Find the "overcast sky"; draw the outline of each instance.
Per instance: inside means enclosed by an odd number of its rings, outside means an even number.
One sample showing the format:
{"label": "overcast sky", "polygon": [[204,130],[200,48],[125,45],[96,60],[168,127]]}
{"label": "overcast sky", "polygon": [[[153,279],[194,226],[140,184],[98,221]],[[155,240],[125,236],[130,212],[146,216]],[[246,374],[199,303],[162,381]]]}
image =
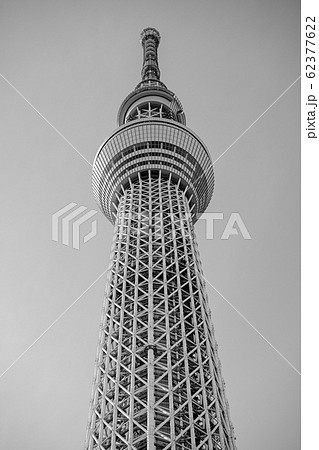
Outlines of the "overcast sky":
{"label": "overcast sky", "polygon": [[[100,145],[116,127],[117,111],[123,99],[139,83],[142,57],[139,35],[144,27],[157,27],[162,37],[159,52],[161,80],[181,99],[189,127],[205,142],[215,160],[300,76],[300,10],[298,1],[290,0],[96,1],[1,0],[0,5],[0,73],[91,163]],[[215,238],[207,241],[204,221],[199,221],[196,229],[205,277],[225,298],[207,286],[232,420],[239,450],[296,450],[300,448],[299,375],[284,358],[300,372],[299,257],[299,211],[300,81],[297,81],[215,164],[216,188],[208,212],[223,212],[225,219],[215,223]],[[108,265],[113,226],[98,212],[98,235],[78,250],[51,240],[51,215],[71,202],[97,210],[91,189],[91,166],[0,76],[1,154],[2,255],[1,290],[1,373],[53,323],[100,275]],[[80,450],[84,442],[105,281],[105,274],[75,304],[0,380],[1,412],[0,447],[7,450]],[[251,235],[252,240],[244,240],[240,234],[224,241],[220,238],[231,212],[239,212]]]}

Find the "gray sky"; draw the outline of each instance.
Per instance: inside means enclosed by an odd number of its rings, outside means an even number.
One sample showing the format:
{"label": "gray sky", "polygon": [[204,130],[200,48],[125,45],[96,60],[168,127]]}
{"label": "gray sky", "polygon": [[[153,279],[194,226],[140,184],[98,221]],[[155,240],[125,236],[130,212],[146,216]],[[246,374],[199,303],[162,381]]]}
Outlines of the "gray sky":
{"label": "gray sky", "polygon": [[[0,2],[0,71],[91,163],[98,148],[116,127],[116,115],[121,102],[140,80],[142,57],[139,34],[147,26],[157,27],[162,36],[159,52],[161,79],[181,99],[187,118],[187,125],[206,142],[214,161],[300,76],[300,19],[299,2],[290,0],[192,1],[15,1]],[[215,165],[216,188],[208,211],[225,213],[225,221],[215,222],[215,240],[205,240],[205,223],[200,221],[196,227],[205,277],[300,371],[299,260],[299,208],[300,84],[299,80]],[[91,190],[91,167],[0,77],[1,151],[2,252],[1,292],[1,373],[104,271],[108,263],[113,227],[98,213],[98,235],[78,251],[51,240],[51,215],[71,201],[97,210]],[[0,447],[9,450],[23,448],[30,450],[79,450],[84,441],[105,280],[104,276],[0,379],[1,411]],[[239,450],[296,450],[300,448],[299,375],[208,285],[208,292],[230,408]],[[248,241],[236,235],[227,240],[219,239],[232,211],[239,212],[253,238]]]}

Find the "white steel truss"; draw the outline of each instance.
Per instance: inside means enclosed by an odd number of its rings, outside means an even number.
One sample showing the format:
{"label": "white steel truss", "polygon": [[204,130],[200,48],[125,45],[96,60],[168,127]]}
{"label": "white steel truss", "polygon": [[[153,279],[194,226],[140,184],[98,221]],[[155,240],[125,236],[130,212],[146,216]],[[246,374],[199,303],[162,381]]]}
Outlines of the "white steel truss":
{"label": "white steel truss", "polygon": [[207,297],[188,199],[177,183],[159,171],[156,177],[152,171],[144,171],[123,191],[118,206],[105,301],[103,311],[86,443],[86,450],[196,450],[232,450],[236,448],[227,403]]}
{"label": "white steel truss", "polygon": [[137,106],[135,110],[132,111],[125,121],[127,122],[138,119],[156,118],[165,119],[173,119],[174,117],[172,111],[166,106],[161,103],[150,102]]}

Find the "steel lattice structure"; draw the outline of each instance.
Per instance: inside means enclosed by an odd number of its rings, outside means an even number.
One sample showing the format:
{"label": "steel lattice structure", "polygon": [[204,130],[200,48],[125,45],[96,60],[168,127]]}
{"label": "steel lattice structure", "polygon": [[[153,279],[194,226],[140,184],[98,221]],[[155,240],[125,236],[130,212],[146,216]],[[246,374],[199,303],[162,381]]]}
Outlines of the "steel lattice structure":
{"label": "steel lattice structure", "polygon": [[141,33],[144,52],[142,81],[121,105],[118,118],[120,127],[99,150],[93,166],[93,187],[96,198],[106,216],[115,224],[113,245],[100,333],[86,443],[86,450],[128,449],[133,450],[235,450],[235,444],[213,328],[194,230],[195,221],[208,205],[213,192],[213,170],[209,153],[197,136],[185,126],[186,121],[179,99],[159,80],[160,74],[157,61],[157,49],[160,37],[156,29],[148,28]]}

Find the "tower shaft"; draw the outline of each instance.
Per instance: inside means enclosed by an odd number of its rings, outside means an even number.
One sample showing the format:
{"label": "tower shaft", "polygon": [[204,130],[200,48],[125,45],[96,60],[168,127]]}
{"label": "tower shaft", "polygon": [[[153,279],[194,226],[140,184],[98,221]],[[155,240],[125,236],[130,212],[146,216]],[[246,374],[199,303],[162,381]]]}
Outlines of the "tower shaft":
{"label": "tower shaft", "polygon": [[148,170],[124,191],[119,203],[116,221],[106,297],[103,313],[100,338],[87,440],[87,449],[185,450],[206,449],[233,449],[233,435],[228,413],[228,409],[213,330],[188,201],[182,190],[169,179],[163,178],[160,171],[156,178]]}

